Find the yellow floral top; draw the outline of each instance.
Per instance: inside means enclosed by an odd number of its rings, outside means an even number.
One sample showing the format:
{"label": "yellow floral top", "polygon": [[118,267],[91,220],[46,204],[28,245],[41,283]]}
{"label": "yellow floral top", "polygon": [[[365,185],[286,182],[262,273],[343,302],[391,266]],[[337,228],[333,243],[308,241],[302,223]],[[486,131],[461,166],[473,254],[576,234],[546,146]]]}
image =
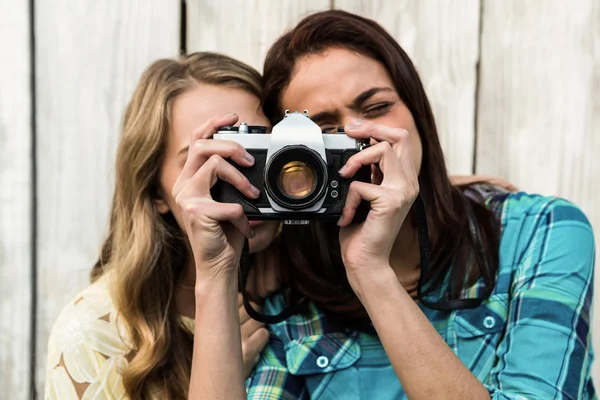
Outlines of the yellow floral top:
{"label": "yellow floral top", "polygon": [[[55,323],[49,339],[45,389],[45,400],[129,399],[123,387],[121,373],[128,363],[126,356],[129,352],[125,331],[117,316],[109,291],[110,274],[106,274],[72,299],[62,311]],[[185,325],[192,333],[194,329],[193,319],[183,318]]]}

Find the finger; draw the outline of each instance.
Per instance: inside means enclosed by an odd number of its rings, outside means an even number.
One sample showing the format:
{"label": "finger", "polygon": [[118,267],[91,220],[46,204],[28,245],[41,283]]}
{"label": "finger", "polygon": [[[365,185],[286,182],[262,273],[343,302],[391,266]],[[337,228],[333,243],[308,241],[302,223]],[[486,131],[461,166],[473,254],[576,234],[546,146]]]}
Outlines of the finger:
{"label": "finger", "polygon": [[385,125],[377,124],[372,122],[354,119],[351,124],[344,128],[348,136],[357,139],[365,139],[370,138],[380,142],[382,141],[386,141],[393,145],[394,144],[402,140],[407,133],[405,129],[390,127]]}
{"label": "finger", "polygon": [[173,196],[177,193],[180,186],[194,175],[206,160],[206,158],[199,157],[195,157],[192,155],[197,145],[196,144],[199,140],[212,138],[213,134],[222,126],[226,125],[230,125],[236,122],[238,118],[236,113],[210,119],[193,132],[191,136],[188,148],[188,157],[173,189]]}
{"label": "finger", "polygon": [[401,190],[392,189],[384,186],[378,186],[359,181],[355,181],[350,185],[347,196],[345,205],[338,223],[339,226],[344,227],[351,223],[358,207],[363,200],[371,203],[371,210],[369,214],[374,213],[379,213],[383,215],[397,215],[397,211],[404,207],[412,205],[418,193],[412,186],[408,185]]}
{"label": "finger", "polygon": [[[243,301],[240,293],[240,296],[239,311],[240,324],[242,325],[251,319],[251,318],[247,312],[243,303]],[[250,304],[255,310],[260,312],[261,311],[261,307],[257,304],[254,302],[250,302]]]}
{"label": "finger", "polygon": [[391,144],[393,149],[400,160],[403,167],[406,173],[411,179],[412,185],[417,185],[417,174],[412,151],[409,132],[404,129],[391,127],[367,121],[363,121],[358,119],[353,119],[352,124],[348,126],[348,136],[360,139],[370,138],[370,143],[385,141]]}
{"label": "finger", "polygon": [[365,149],[355,154],[348,159],[345,165],[339,172],[342,177],[347,178],[352,177],[361,167],[369,165],[378,164],[385,180],[397,181],[400,177],[401,173],[401,164],[396,154],[388,142],[381,142],[373,146]]}
{"label": "finger", "polygon": [[385,193],[384,189],[380,186],[373,185],[368,183],[357,181],[353,181],[348,190],[345,205],[342,211],[342,214],[337,224],[341,227],[345,227],[351,223],[356,213],[358,207],[362,201],[373,202],[380,199]]}
{"label": "finger", "polygon": [[254,165],[254,157],[246,151],[244,147],[238,143],[232,141],[201,139],[194,142],[188,151],[188,155],[185,163],[180,175],[179,180],[184,181],[191,178],[202,165],[213,155],[218,155],[223,158],[229,158],[239,165],[247,167]]}
{"label": "finger", "polygon": [[200,196],[210,196],[211,189],[219,179],[229,183],[246,196],[250,198],[256,198],[260,195],[260,191],[254,186],[248,180],[238,169],[218,155],[212,155],[196,173],[193,178],[189,181],[188,187],[193,188],[195,195]]}
{"label": "finger", "polygon": [[264,327],[255,331],[247,338],[242,340],[242,348],[244,363],[245,365],[248,364],[247,370],[251,370],[258,360],[261,351],[265,347],[269,340],[269,331]]}
{"label": "finger", "polygon": [[264,327],[264,323],[257,321],[253,319],[249,319],[243,324],[241,324],[241,335],[242,339],[247,338],[249,338],[253,333],[259,329]]}
{"label": "finger", "polygon": [[201,223],[204,227],[217,228],[221,222],[229,222],[245,237],[249,239],[254,237],[254,233],[250,226],[247,218],[244,213],[241,205],[232,203],[220,203],[212,201],[203,200],[197,207],[202,210],[196,212],[197,216],[188,218],[195,223]]}
{"label": "finger", "polygon": [[234,125],[238,120],[238,116],[236,113],[232,113],[222,116],[213,118],[207,121],[199,127],[192,133],[190,141],[190,145],[194,142],[200,139],[210,139],[218,131],[220,127],[230,125]]}

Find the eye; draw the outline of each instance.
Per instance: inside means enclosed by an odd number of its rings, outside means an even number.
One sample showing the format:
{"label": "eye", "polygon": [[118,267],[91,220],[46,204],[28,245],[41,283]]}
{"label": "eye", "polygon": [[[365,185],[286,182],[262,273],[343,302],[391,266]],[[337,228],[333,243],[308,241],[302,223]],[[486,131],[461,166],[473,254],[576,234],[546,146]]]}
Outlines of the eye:
{"label": "eye", "polygon": [[372,106],[366,108],[363,112],[364,115],[371,118],[377,117],[386,113],[392,107],[394,103],[392,102],[386,102],[382,103],[379,103]]}
{"label": "eye", "polygon": [[335,126],[327,124],[328,125],[321,125],[322,134],[323,133],[336,133],[337,129],[337,126]]}

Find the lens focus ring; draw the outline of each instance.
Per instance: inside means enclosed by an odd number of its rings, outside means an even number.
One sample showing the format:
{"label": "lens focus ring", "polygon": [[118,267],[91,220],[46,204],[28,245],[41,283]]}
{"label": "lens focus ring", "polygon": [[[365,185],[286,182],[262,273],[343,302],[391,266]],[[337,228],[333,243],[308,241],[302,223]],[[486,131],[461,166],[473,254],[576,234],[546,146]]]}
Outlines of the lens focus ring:
{"label": "lens focus ring", "polygon": [[265,169],[265,188],[272,200],[282,207],[297,210],[305,209],[312,206],[323,197],[326,191],[327,175],[327,168],[325,162],[321,156],[313,150],[303,145],[286,146],[274,154],[269,161]]}

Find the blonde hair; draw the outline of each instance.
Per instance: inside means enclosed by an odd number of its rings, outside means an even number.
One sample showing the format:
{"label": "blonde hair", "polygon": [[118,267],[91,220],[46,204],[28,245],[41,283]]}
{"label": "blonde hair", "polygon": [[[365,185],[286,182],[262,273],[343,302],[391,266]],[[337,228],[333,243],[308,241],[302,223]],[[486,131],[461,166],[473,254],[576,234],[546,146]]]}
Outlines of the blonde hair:
{"label": "blonde hair", "polygon": [[117,153],[115,190],[112,204],[108,236],[103,244],[100,257],[91,273],[91,281],[95,280],[106,271],[111,271],[113,300],[127,333],[127,341],[130,345],[129,364],[122,375],[125,388],[130,398],[149,398],[153,392],[166,399],[187,398],[193,346],[193,335],[185,328],[175,310],[174,296],[176,284],[186,264],[188,254],[184,236],[171,213],[162,216],[155,208],[155,200],[159,194],[159,173],[165,150],[170,127],[172,106],[175,98],[199,82],[238,88],[260,97],[261,76],[255,69],[227,56],[207,52],[192,54],[176,59],[161,59],[149,66],[142,76],[125,113],[122,134]]}

